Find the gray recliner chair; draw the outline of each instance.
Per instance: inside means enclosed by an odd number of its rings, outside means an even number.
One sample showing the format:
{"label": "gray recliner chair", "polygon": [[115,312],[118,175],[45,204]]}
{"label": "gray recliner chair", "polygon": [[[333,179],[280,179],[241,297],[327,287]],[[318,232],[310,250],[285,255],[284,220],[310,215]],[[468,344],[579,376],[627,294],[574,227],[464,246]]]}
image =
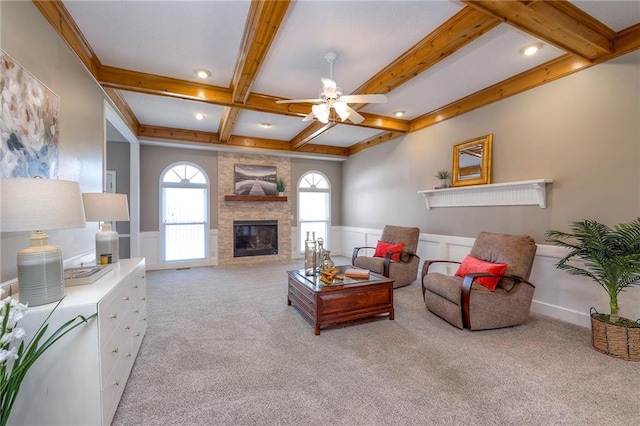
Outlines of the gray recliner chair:
{"label": "gray recliner chair", "polygon": [[403,242],[404,244],[399,261],[391,260],[394,253],[388,252],[385,257],[377,257],[361,255],[360,252],[363,249],[376,249],[372,247],[363,246],[354,248],[352,256],[352,265],[377,273],[394,280],[393,288],[396,288],[407,285],[417,280],[420,258],[416,253],[419,240],[420,229],[416,227],[404,227],[400,226],[386,225],[379,240],[388,243],[396,244]]}
{"label": "gray recliner chair", "polygon": [[[426,307],[432,312],[457,327],[472,330],[492,329],[511,326],[523,323],[528,317],[535,287],[528,281],[534,260],[537,247],[532,237],[521,235],[495,234],[483,232],[478,235],[469,255],[487,262],[508,264],[504,274],[500,275],[485,273],[469,273],[465,277],[451,276],[436,272],[428,272],[433,264],[442,262],[461,263],[446,260],[425,261],[422,270],[422,290]],[[479,277],[500,277],[496,290],[492,292],[486,287],[475,282]]]}

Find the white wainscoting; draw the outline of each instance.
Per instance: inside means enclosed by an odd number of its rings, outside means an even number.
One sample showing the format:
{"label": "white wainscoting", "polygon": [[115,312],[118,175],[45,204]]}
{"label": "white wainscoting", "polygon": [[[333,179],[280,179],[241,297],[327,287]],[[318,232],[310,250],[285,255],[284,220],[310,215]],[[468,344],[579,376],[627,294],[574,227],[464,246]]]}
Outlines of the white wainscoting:
{"label": "white wainscoting", "polygon": [[[564,250],[555,246],[539,244],[530,280],[536,287],[532,307],[532,311],[586,327],[590,326],[589,309],[594,306],[599,312],[609,313],[609,301],[605,291],[594,282],[586,278],[574,276],[557,269],[555,265],[565,254]],[[422,233],[417,251],[422,261],[436,259],[461,261],[470,251],[475,239],[471,238],[430,234]],[[375,246],[381,234],[382,229],[374,229],[350,227],[340,227],[342,238],[342,255],[350,257],[354,246]],[[632,287],[620,296],[621,315],[634,320],[640,317],[640,287]],[[449,265],[448,269],[441,269],[440,272],[453,274],[458,267]],[[421,273],[421,267],[417,279]]]}
{"label": "white wainscoting", "polygon": [[218,229],[209,231],[209,236],[208,249],[209,255],[208,259],[198,261],[182,262],[162,262],[162,246],[160,231],[146,232],[141,232],[140,239],[141,253],[141,257],[145,257],[147,270],[156,270],[208,266],[216,266],[218,263]]}
{"label": "white wainscoting", "polygon": [[[558,247],[539,243],[530,280],[536,287],[532,307],[532,311],[586,327],[590,326],[589,311],[592,306],[600,312],[609,313],[608,297],[602,288],[595,283],[583,277],[576,277],[557,269],[555,265],[564,255],[565,251]],[[422,261],[436,259],[461,261],[470,251],[475,239],[464,237],[429,234],[422,233],[417,251]],[[181,267],[214,266],[218,264],[218,255],[217,230],[211,230],[209,241],[210,258],[205,261],[179,264],[161,262],[160,232],[141,232],[141,256],[146,257],[147,270],[170,269]],[[354,246],[368,246],[375,247],[382,233],[381,229],[337,226],[331,228],[331,239],[328,246],[334,256],[346,256],[350,259]],[[621,315],[634,320],[640,317],[640,287],[633,287],[621,295],[620,300]],[[298,229],[294,226],[291,230],[292,245],[291,252],[291,259],[300,259],[304,257],[298,249]],[[454,265],[442,265],[438,271],[453,274],[458,267]],[[421,266],[415,279],[420,280]]]}

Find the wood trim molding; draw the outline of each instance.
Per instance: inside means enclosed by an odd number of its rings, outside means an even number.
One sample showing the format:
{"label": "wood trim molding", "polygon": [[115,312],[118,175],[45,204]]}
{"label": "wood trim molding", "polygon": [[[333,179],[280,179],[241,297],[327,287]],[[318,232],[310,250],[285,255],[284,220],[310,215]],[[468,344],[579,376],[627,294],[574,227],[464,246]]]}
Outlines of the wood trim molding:
{"label": "wood trim molding", "polygon": [[349,155],[353,155],[359,152],[364,150],[386,142],[396,138],[403,135],[405,133],[397,132],[387,132],[381,135],[377,135],[371,138],[351,146],[348,150]]}
{"label": "wood trim molding", "polygon": [[[612,52],[611,39],[612,31],[575,6],[567,2],[529,1],[489,1],[485,0],[475,1],[464,0],[465,3],[479,10],[503,20],[507,23],[568,52],[589,60],[595,60],[602,56]],[[562,3],[561,7],[555,4]]]}
{"label": "wood trim molding", "polygon": [[114,89],[108,88],[104,88],[105,92],[110,99],[113,103],[116,109],[122,116],[124,120],[132,131],[136,134],[139,132],[140,124],[124,98],[123,97],[120,91]]}
{"label": "wood trim molding", "polygon": [[500,20],[467,6],[401,55],[365,83],[355,90],[354,94],[388,93],[421,73],[500,24]]}
{"label": "wood trim molding", "polygon": [[[288,9],[290,1],[286,0],[268,2],[252,0],[246,22],[242,41],[231,82],[232,102],[244,104],[249,94],[258,72],[267,54]],[[219,126],[219,139],[224,142],[228,140],[232,132],[241,110],[234,108],[225,108]]]}
{"label": "wood trim molding", "polygon": [[73,20],[62,2],[58,0],[33,0],[34,4],[51,25],[68,45],[76,55],[87,68],[93,76],[97,78],[98,71],[101,67],[101,63],[82,33]]}

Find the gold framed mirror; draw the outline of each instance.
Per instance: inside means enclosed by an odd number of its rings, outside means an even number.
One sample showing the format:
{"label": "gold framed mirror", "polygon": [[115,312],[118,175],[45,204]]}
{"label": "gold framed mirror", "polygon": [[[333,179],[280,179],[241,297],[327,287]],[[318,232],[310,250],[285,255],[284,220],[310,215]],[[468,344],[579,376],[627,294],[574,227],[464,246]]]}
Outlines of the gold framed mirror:
{"label": "gold framed mirror", "polygon": [[452,187],[483,184],[491,184],[492,146],[492,133],[484,136],[465,141],[454,145],[453,150]]}

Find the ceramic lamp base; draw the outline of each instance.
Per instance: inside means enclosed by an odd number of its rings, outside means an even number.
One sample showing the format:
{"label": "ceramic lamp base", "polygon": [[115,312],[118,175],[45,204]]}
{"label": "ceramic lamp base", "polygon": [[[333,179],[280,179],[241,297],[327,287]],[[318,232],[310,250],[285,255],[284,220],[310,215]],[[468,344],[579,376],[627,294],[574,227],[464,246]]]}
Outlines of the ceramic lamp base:
{"label": "ceramic lamp base", "polygon": [[48,236],[41,231],[31,236],[31,247],[19,251],[17,258],[19,290],[19,302],[31,306],[37,306],[55,302],[63,298],[65,289],[62,256],[62,251],[60,247],[48,245]]}
{"label": "ceramic lamp base", "polygon": [[[96,264],[117,263],[119,260],[119,236],[117,232],[112,230],[110,224],[103,224],[102,230],[96,233]],[[106,262],[103,257],[106,256]]]}

